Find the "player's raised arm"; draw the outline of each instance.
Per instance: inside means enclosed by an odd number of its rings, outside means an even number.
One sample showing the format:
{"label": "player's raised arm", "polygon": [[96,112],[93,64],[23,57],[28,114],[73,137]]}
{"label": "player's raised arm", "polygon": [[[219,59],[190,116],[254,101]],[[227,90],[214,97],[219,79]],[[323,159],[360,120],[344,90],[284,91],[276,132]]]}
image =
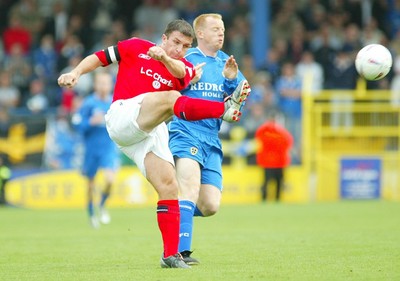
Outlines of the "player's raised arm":
{"label": "player's raised arm", "polygon": [[149,49],[148,54],[148,55],[154,59],[158,60],[164,64],[171,74],[175,76],[177,78],[183,78],[185,75],[185,65],[182,61],[175,59],[172,58],[167,55],[164,49],[163,49],[159,46],[154,46]]}
{"label": "player's raised arm", "polygon": [[92,71],[101,66],[102,66],[102,63],[96,55],[92,54],[83,59],[73,70],[67,73],[63,74],[58,78],[58,82],[59,86],[72,88],[73,87],[77,84],[79,77],[84,74]]}

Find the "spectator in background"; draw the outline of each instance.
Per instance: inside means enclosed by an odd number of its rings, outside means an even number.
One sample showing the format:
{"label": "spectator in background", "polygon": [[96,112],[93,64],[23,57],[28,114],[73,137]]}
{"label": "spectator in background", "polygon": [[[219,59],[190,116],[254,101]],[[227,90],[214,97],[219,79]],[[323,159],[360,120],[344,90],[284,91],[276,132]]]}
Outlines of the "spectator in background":
{"label": "spectator in background", "polygon": [[323,87],[325,87],[325,84],[328,77],[328,73],[330,70],[332,62],[336,54],[336,48],[340,48],[340,43],[335,39],[329,35],[329,24],[325,24],[320,27],[317,35],[311,39],[310,44],[310,48],[314,55],[315,61],[321,65],[323,70],[324,77],[323,78],[324,82]]}
{"label": "spectator in background", "polygon": [[21,94],[18,88],[13,85],[11,80],[11,76],[9,72],[5,70],[1,71],[0,72],[0,106],[5,108],[6,110],[15,108],[19,105]]}
{"label": "spectator in background", "polygon": [[193,0],[188,0],[186,1],[182,1],[181,9],[179,11],[179,16],[190,23],[191,24],[193,24],[194,19],[202,13],[202,9],[200,5],[199,6],[199,1]]}
{"label": "spectator in background", "polygon": [[55,44],[53,36],[50,34],[45,34],[40,40],[40,45],[33,50],[33,54],[32,58],[34,74],[38,77],[43,81],[45,85],[44,90],[51,106],[57,106],[59,103],[59,101],[54,93],[55,92],[59,91],[58,85],[56,84],[58,72],[58,54],[55,48]]}
{"label": "spectator in background", "polygon": [[[295,67],[296,76],[300,77],[304,83],[306,78],[310,80],[306,80],[309,84],[310,90],[313,95],[317,95],[323,89],[324,77],[323,69],[321,65],[315,61],[313,53],[309,51],[303,51],[301,59]],[[307,85],[303,84],[305,86]]]}
{"label": "spectator in background", "polygon": [[161,16],[161,12],[160,7],[156,2],[156,0],[143,0],[141,5],[137,7],[133,13],[132,18],[133,25],[135,26],[135,29],[140,30],[151,29],[154,33],[154,37],[162,33],[164,26],[158,25],[158,20]]}
{"label": "spectator in background", "polygon": [[264,171],[264,179],[260,189],[261,193],[261,199],[264,203],[267,199],[268,189],[268,183],[275,180],[276,186],[276,201],[280,201],[282,188],[284,181],[284,170],[290,163],[290,150],[293,144],[293,138],[289,131],[284,128],[283,126],[278,123],[278,115],[276,111],[269,111],[266,122],[261,125],[257,130],[255,136],[256,141],[257,141],[256,162]]}
{"label": "spectator in background", "polygon": [[24,53],[23,47],[20,43],[16,43],[11,46],[10,55],[7,55],[3,63],[4,69],[10,73],[12,84],[17,87],[22,94],[28,90],[29,86],[29,82],[32,74],[32,70],[31,61],[28,55]]}
{"label": "spectator in background", "polygon": [[97,44],[97,42],[101,41],[104,35],[109,32],[109,29],[113,22],[112,17],[115,12],[116,3],[112,1],[99,1],[98,5],[96,8],[95,14],[90,24],[91,29],[92,33],[92,44],[89,48],[95,48],[92,46]]}
{"label": "spectator in background", "polygon": [[115,42],[127,39],[130,37],[128,32],[127,29],[125,21],[123,21],[123,20],[118,18],[113,21],[111,26],[110,31],[113,35],[115,39],[114,43]]}
{"label": "spectator in background", "polygon": [[[77,112],[73,115],[72,122],[73,126],[81,133],[84,144],[84,159],[82,169],[82,173],[87,179],[87,209],[91,226],[96,229],[100,226],[99,222],[106,224],[110,223],[111,218],[105,207],[106,202],[109,197],[116,173],[118,155],[116,146],[109,136],[105,124],[105,119],[104,117],[112,102],[113,77],[108,73],[104,72],[99,72],[95,74],[94,83],[94,92],[85,98]],[[96,192],[95,181],[96,173],[103,168],[105,179],[105,186],[101,194],[101,199],[99,205],[99,218],[96,214],[95,207],[95,196]]]}
{"label": "spectator in background", "polygon": [[33,114],[42,113],[47,113],[47,112],[49,108],[49,101],[47,95],[46,95],[44,90],[45,86],[43,81],[39,78],[35,78],[30,82],[28,98],[26,102],[26,106],[29,111]]}
{"label": "spectator in background", "polygon": [[274,84],[277,78],[280,74],[280,65],[282,58],[279,51],[274,47],[271,47],[271,48],[267,50],[265,61],[261,66],[261,70],[267,71],[270,75],[271,79],[271,83],[273,83]]}
{"label": "spectator in background", "polygon": [[292,151],[292,159],[294,164],[299,164],[301,160],[301,144],[302,112],[302,82],[295,72],[295,65],[291,62],[288,61],[282,64],[282,73],[278,78],[275,86],[278,97],[278,106],[284,115],[285,121],[285,126],[293,136],[294,140],[294,145]]}
{"label": "spectator in background", "polygon": [[361,49],[363,45],[362,44],[362,34],[359,27],[355,24],[354,23],[350,23],[344,28],[343,33],[344,35],[342,44],[342,48],[354,52]]}
{"label": "spectator in background", "polygon": [[84,46],[78,36],[72,33],[68,33],[65,39],[61,48],[60,53],[58,68],[61,69],[65,68],[69,64],[71,59],[78,57],[79,57],[80,60],[84,54],[85,50]]}
{"label": "spectator in background", "polygon": [[307,32],[309,38],[313,38],[317,33],[318,35],[318,29],[322,26],[325,21],[327,16],[327,12],[325,7],[321,4],[319,0],[311,0],[306,2],[308,3],[302,7],[299,12],[300,15],[305,28]]}
{"label": "spectator in background", "polygon": [[276,109],[276,99],[275,95],[271,81],[270,74],[265,71],[258,71],[252,80],[252,85],[251,98],[246,102],[246,106],[243,110],[244,117],[242,123],[247,132],[247,138],[253,138],[256,130],[261,124],[265,122],[266,116],[266,112],[271,110]]}
{"label": "spectator in background", "polygon": [[[70,43],[72,42],[70,37],[72,35],[77,37],[77,39],[74,38],[75,41],[79,41],[79,44],[81,44],[83,48],[83,50],[88,50],[92,44],[92,36],[94,35],[88,24],[88,18],[83,18],[85,17],[81,14],[71,14],[69,18],[66,37],[65,38],[68,43],[70,48],[71,47]],[[89,1],[85,0],[82,4],[84,3],[88,3]],[[87,13],[84,11],[80,12],[83,13]]]}
{"label": "spectator in background", "polygon": [[233,20],[232,26],[227,32],[227,44],[226,48],[228,52],[235,56],[237,62],[241,65],[244,59],[249,53],[250,48],[249,44],[250,40],[249,35],[250,33],[251,35],[249,22],[244,17],[237,15]]}
{"label": "spectator in background", "polygon": [[371,44],[377,44],[375,43],[381,44],[385,41],[386,37],[385,33],[381,30],[380,30],[378,26],[378,22],[375,18],[371,18],[369,22],[364,26],[363,30],[361,30],[361,43],[359,47],[362,47]]}
{"label": "spectator in background", "polygon": [[33,61],[32,59],[33,64],[34,72],[37,76],[42,78],[48,86],[52,85],[52,84],[56,83],[56,79],[58,74],[57,65],[58,58],[58,54],[55,48],[55,44],[53,36],[50,34],[45,34],[40,40],[40,44],[37,48],[33,49]]}
{"label": "spectator in background", "polygon": [[43,30],[43,34],[50,34],[53,36],[56,46],[57,50],[59,49],[59,45],[64,41],[67,33],[68,23],[68,12],[64,5],[63,0],[57,0],[53,3],[52,10],[53,12],[49,18],[45,19],[44,27]]}
{"label": "spectator in background", "polygon": [[[247,113],[243,121],[243,126],[246,130],[247,134],[247,136],[251,138],[254,136],[257,129],[261,124],[265,122],[266,116],[266,112],[262,103],[253,103],[249,108]],[[254,90],[251,91],[254,92]]]}
{"label": "spectator in background", "polygon": [[[330,89],[346,90],[351,90],[355,89],[358,77],[355,67],[353,50],[348,47],[343,47],[336,55],[328,73],[325,88]],[[350,130],[353,124],[352,110],[353,98],[352,94],[341,91],[336,91],[331,96],[331,101],[332,113],[330,121],[331,127],[336,128],[343,126],[348,130]]]}
{"label": "spectator in background", "polygon": [[39,41],[39,37],[44,26],[44,20],[42,16],[39,11],[37,0],[20,0],[10,9],[9,14],[12,16],[18,16],[21,20],[21,25],[30,33],[32,40],[32,46],[37,45]]}
{"label": "spectator in background", "polygon": [[348,46],[343,46],[336,54],[333,59],[330,66],[326,78],[325,85],[325,89],[346,89],[350,90],[355,89],[358,76],[355,68],[354,59],[354,49]]}
{"label": "spectator in background", "polygon": [[306,37],[306,32],[302,23],[301,22],[297,22],[293,27],[294,28],[291,35],[289,40],[288,41],[288,48],[287,57],[295,64],[297,64],[301,59],[303,52],[307,51],[309,48],[309,42]]}
{"label": "spectator in background", "polygon": [[388,11],[385,18],[387,19],[390,24],[389,33],[389,38],[393,39],[400,31],[400,1],[396,0],[392,1],[387,1],[389,2],[388,6]]}
{"label": "spectator in background", "polygon": [[293,1],[282,1],[283,3],[279,10],[273,15],[273,19],[271,23],[271,29],[270,27],[271,35],[271,42],[274,42],[279,39],[282,39],[286,41],[291,37],[295,25],[300,22],[300,18],[296,14],[295,5],[297,4]]}
{"label": "spectator in background", "polygon": [[17,14],[10,17],[8,28],[7,26],[2,35],[2,39],[6,55],[11,55],[13,46],[17,44],[20,46],[22,55],[28,55],[32,46],[32,37],[28,29],[23,26],[21,18]]}

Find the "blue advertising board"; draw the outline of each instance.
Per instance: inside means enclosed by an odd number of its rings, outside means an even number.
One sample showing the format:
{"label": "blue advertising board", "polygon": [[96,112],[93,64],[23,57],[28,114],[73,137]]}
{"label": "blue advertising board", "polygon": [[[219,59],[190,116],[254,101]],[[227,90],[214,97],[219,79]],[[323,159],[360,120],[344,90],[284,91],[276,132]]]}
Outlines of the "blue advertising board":
{"label": "blue advertising board", "polygon": [[348,199],[373,199],[380,198],[381,182],[381,160],[378,158],[345,158],[341,159],[340,176],[340,188],[341,198]]}

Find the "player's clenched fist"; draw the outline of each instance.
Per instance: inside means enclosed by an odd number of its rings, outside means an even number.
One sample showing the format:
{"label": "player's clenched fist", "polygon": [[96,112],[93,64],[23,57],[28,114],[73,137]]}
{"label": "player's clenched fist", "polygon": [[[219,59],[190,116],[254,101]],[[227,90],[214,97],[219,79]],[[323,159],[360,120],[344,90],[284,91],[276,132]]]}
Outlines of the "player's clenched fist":
{"label": "player's clenched fist", "polygon": [[77,82],[79,77],[74,73],[73,72],[69,72],[69,73],[62,74],[58,79],[58,82],[59,86],[63,87],[67,87],[71,88],[76,85]]}
{"label": "player's clenched fist", "polygon": [[162,60],[166,55],[165,51],[160,47],[158,46],[154,46],[149,49],[147,54],[154,59],[158,60]]}

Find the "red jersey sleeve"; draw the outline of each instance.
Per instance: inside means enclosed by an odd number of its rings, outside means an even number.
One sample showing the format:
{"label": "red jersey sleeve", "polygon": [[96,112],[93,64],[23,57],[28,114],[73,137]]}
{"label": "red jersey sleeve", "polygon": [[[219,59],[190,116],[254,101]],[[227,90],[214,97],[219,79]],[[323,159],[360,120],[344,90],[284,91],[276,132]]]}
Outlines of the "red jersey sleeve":
{"label": "red jersey sleeve", "polygon": [[188,61],[184,58],[181,59],[181,60],[185,65],[186,74],[184,78],[178,80],[182,81],[181,82],[181,89],[178,90],[182,90],[184,89],[188,86],[190,82],[194,77],[196,73],[193,64]]}

